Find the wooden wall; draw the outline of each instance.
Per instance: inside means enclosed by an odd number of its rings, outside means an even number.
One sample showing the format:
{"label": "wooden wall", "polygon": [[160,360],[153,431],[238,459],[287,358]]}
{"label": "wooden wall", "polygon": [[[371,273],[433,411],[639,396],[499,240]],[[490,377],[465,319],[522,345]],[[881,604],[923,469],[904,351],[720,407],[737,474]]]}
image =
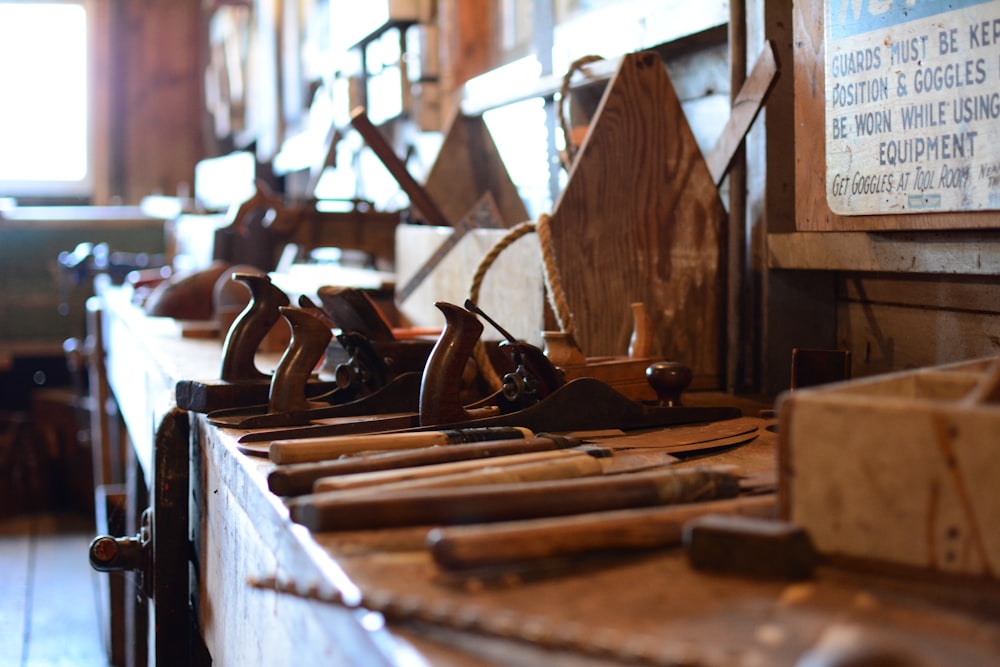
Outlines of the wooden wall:
{"label": "wooden wall", "polygon": [[[1000,351],[1000,267],[994,259],[1000,240],[1000,216],[995,212],[864,216],[855,223],[830,212],[825,195],[823,1],[810,0],[787,7],[768,6],[768,28],[794,62],[794,78],[780,83],[793,89],[773,96],[769,108],[768,205],[763,319],[766,342],[762,349],[763,387],[771,392],[786,387],[792,347],[842,348],[852,351],[853,374],[862,376],[996,354]],[[955,231],[895,231],[905,229],[949,228],[957,226],[983,229]],[[787,178],[788,155],[794,154],[794,181]],[[785,25],[792,28],[791,40],[787,40]],[[780,113],[781,124],[772,123]],[[884,231],[860,231],[874,227]],[[836,228],[853,231],[822,231]]]}
{"label": "wooden wall", "polygon": [[[996,213],[907,216],[907,227],[926,217],[936,227],[936,216],[965,217],[976,232],[928,232],[917,237],[902,231],[815,232],[841,220],[827,208],[821,178],[823,159],[823,85],[822,0],[785,4],[748,0],[746,13],[750,36],[747,53],[752,64],[764,37],[775,45],[782,72],[766,111],[766,150],[750,151],[747,223],[750,259],[748,301],[740,329],[746,342],[743,388],[775,392],[787,387],[792,347],[841,347],[853,350],[856,375],[913,367],[992,353],[999,345],[997,271],[991,259],[1000,244]],[[171,194],[193,181],[193,164],[214,151],[204,111],[202,77],[205,11],[200,0],[94,0],[95,41],[98,45],[96,113],[102,119],[97,137],[98,185],[94,203],[135,203],[152,192]],[[495,64],[495,51],[489,40],[488,21],[475,21],[476,16],[492,16],[493,1],[440,0],[437,6],[441,32],[442,84],[453,107],[465,80]],[[896,227],[893,216],[879,216],[885,229]],[[765,192],[756,191],[758,174],[763,174]],[[710,69],[715,73],[720,61],[713,58]]]}
{"label": "wooden wall", "polygon": [[93,0],[91,31],[95,52],[93,67],[93,105],[97,128],[94,142],[96,185],[92,204],[138,204],[142,197],[153,194],[173,195],[193,186],[195,163],[207,155],[203,93],[204,20],[201,0]]}

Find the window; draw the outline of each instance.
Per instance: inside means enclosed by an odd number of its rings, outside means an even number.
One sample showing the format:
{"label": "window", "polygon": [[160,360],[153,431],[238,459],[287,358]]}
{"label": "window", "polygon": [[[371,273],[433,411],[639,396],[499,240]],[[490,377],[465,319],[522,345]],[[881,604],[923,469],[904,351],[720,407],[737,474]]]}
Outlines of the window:
{"label": "window", "polygon": [[62,197],[89,195],[91,183],[88,138],[87,16],[83,4],[61,2],[7,2],[0,0],[0,196]]}

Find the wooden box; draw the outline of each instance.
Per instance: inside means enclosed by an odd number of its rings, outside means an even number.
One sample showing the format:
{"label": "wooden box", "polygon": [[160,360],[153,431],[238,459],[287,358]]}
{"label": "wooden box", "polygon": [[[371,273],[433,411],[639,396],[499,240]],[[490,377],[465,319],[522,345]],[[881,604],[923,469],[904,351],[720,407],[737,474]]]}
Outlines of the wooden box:
{"label": "wooden box", "polygon": [[984,359],[797,390],[779,399],[779,462],[782,508],[787,518],[807,528],[818,551],[830,561],[905,574],[953,575],[1000,580],[1000,426],[1000,405],[976,403],[970,396],[992,371],[994,359]]}

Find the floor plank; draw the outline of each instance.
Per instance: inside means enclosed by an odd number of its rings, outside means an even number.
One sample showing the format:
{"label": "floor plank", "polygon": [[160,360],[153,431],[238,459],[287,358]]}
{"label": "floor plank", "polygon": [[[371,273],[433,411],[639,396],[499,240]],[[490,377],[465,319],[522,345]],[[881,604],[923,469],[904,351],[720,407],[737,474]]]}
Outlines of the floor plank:
{"label": "floor plank", "polygon": [[2,573],[0,577],[0,646],[4,647],[0,654],[0,667],[21,667],[24,649],[24,635],[28,589],[28,577],[30,550],[30,540],[23,536],[0,535],[0,566]]}
{"label": "floor plank", "polygon": [[98,574],[90,568],[87,555],[88,545],[94,534],[91,524],[73,517],[41,515],[4,521],[0,526],[0,610],[0,667],[106,667],[107,661],[101,638],[97,604]]}

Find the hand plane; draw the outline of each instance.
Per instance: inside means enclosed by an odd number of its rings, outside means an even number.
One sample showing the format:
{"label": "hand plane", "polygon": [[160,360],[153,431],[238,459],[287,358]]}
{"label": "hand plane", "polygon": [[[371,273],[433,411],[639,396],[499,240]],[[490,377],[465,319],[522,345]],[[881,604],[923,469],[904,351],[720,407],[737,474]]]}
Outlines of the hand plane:
{"label": "hand plane", "polygon": [[[245,273],[233,273],[233,280],[243,283],[250,291],[250,300],[245,309],[236,317],[224,340],[219,380],[183,380],[177,383],[175,390],[177,406],[182,409],[206,413],[220,409],[263,403],[267,401],[272,377],[256,368],[255,356],[264,337],[281,316],[280,308],[289,305],[289,298],[264,275]],[[333,385],[312,380],[308,384],[307,393],[314,395],[329,391]]]}
{"label": "hand plane", "polygon": [[741,409],[732,407],[689,407],[661,402],[643,403],[630,400],[599,380],[583,377],[565,383],[540,351],[525,343],[512,343],[509,335],[506,347],[502,344],[516,368],[511,377],[505,377],[505,387],[474,405],[462,405],[458,379],[482,331],[474,304],[468,303],[466,308],[439,301],[436,305],[446,318],[445,327],[431,352],[421,378],[418,413],[395,415],[383,418],[346,419],[297,428],[249,433],[239,439],[240,443],[265,442],[280,439],[394,431],[432,430],[442,426],[453,428],[474,428],[492,426],[519,426],[538,432],[563,432],[612,428],[630,430],[727,419],[741,416]]}
{"label": "hand plane", "polygon": [[[362,290],[322,288],[319,293],[323,307],[318,306],[305,297],[299,298],[302,308],[283,310],[292,328],[292,340],[273,377],[267,403],[211,412],[208,417],[213,424],[243,429],[288,427],[307,424],[317,419],[416,411],[421,374],[434,341],[417,339],[397,340],[374,303]],[[305,356],[304,364],[318,365],[324,354],[337,358],[333,365],[334,389],[305,401],[302,389],[309,378],[300,372],[288,372],[285,362]],[[334,335],[340,345],[327,345]]]}

